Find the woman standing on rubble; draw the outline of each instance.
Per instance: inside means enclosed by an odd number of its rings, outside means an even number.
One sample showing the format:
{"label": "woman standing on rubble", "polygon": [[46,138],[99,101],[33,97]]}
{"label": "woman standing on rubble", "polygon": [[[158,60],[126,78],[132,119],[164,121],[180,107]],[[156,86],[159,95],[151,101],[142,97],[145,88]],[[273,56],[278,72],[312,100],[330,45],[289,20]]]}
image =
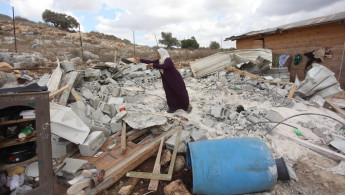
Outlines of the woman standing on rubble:
{"label": "woman standing on rubble", "polygon": [[163,49],[164,48],[159,48],[157,53],[158,59],[153,61],[149,60],[141,59],[139,57],[135,57],[135,60],[144,63],[148,64],[146,68],[154,68],[159,69],[161,76],[164,89],[166,96],[168,107],[168,113],[172,113],[179,109],[182,109],[191,113],[192,107],[189,102],[189,98],[187,90],[185,84],[181,75],[175,67],[173,62],[170,57],[167,50]]}

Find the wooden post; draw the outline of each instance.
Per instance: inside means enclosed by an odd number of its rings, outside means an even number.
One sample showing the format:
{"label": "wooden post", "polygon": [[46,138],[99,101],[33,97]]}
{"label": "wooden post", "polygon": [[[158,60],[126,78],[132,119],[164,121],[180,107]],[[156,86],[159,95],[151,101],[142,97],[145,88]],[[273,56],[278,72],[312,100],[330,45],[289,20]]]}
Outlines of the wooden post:
{"label": "wooden post", "polygon": [[82,45],[82,41],[80,29],[80,23],[79,25],[79,29],[80,43],[81,51],[82,57],[82,61],[84,61],[83,50]]}
{"label": "wooden post", "polygon": [[53,93],[49,95],[49,100],[52,100],[55,96],[59,94],[68,88],[71,87],[71,84],[68,84],[66,85]]}
{"label": "wooden post", "polygon": [[14,33],[14,37],[15,41],[14,39],[15,43],[15,52],[17,53],[16,39],[15,26],[15,22],[14,11],[14,7],[12,7],[13,15],[13,25]]}
{"label": "wooden post", "polygon": [[121,141],[121,153],[124,154],[125,154],[126,150],[126,124],[123,120],[122,124],[122,128]]}
{"label": "wooden post", "polygon": [[289,94],[287,98],[288,100],[292,99],[292,97],[296,88],[296,84],[293,84],[290,90]]}

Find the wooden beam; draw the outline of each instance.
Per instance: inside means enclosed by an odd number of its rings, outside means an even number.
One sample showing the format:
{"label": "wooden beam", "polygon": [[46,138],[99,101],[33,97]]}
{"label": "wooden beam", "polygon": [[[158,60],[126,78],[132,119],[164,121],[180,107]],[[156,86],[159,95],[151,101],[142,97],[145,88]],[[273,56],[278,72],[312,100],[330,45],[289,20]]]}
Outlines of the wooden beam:
{"label": "wooden beam", "polygon": [[172,175],[175,162],[177,153],[178,147],[180,140],[182,129],[182,127],[179,127],[179,130],[177,134],[176,141],[174,148],[174,149],[168,172],[168,174],[161,174],[142,172],[135,172],[133,171],[126,174],[127,177],[134,177],[146,179],[153,179],[170,181],[172,179]]}
{"label": "wooden beam", "polygon": [[[164,139],[164,142],[175,133],[178,129],[179,128],[175,128],[159,136],[155,139],[142,147],[132,154],[106,171],[104,178],[105,178],[103,182],[102,182],[94,188],[90,189],[87,193],[89,195],[93,195],[103,191],[104,190],[110,187],[116,182],[124,176],[127,172],[132,170],[146,160],[151,156],[158,151],[158,147],[160,143],[161,139]],[[181,128],[182,130],[182,127],[178,127]]]}
{"label": "wooden beam", "polygon": [[345,161],[345,155],[343,155],[341,154],[328,149],[323,148],[319,146],[308,142],[304,140],[295,138],[285,135],[278,133],[281,135],[282,135],[295,142],[302,146],[306,147],[322,155],[334,160],[339,161]]}
{"label": "wooden beam", "polygon": [[121,154],[125,154],[126,150],[126,124],[123,120],[122,124],[122,128],[121,141]]}
{"label": "wooden beam", "polygon": [[51,100],[57,95],[61,93],[68,88],[71,87],[71,84],[68,84],[66,85],[53,93],[49,95],[49,100]]}
{"label": "wooden beam", "polygon": [[327,98],[325,101],[327,102],[325,103],[328,103],[341,117],[345,118],[345,111],[341,109],[338,105],[332,102],[331,101],[331,100]]}
{"label": "wooden beam", "polygon": [[292,97],[294,93],[296,88],[296,84],[293,84],[290,90],[289,94],[287,98],[288,100],[292,99]]}
{"label": "wooden beam", "polygon": [[[159,174],[160,172],[161,165],[160,164],[161,157],[161,153],[163,145],[163,139],[162,139],[160,144],[156,159],[154,166],[153,173]],[[153,191],[157,191],[158,186],[159,182],[159,180],[152,180],[154,179],[150,180],[149,187],[148,185],[148,190]]]}

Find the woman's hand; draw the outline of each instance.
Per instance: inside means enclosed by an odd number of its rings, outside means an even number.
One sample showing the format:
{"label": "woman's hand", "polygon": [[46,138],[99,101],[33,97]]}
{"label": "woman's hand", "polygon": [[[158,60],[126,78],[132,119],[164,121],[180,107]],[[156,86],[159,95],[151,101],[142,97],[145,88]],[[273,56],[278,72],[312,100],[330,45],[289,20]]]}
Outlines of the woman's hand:
{"label": "woman's hand", "polygon": [[146,68],[148,69],[153,68],[153,63],[149,63],[151,64],[147,64]]}
{"label": "woman's hand", "polygon": [[140,58],[138,57],[134,57],[136,63],[139,63],[140,62]]}

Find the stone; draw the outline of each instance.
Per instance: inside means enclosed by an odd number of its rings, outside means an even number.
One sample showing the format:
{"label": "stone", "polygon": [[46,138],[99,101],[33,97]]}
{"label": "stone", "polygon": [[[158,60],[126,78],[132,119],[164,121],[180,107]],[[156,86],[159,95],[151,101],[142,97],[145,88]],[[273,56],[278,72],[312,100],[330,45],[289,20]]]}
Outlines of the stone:
{"label": "stone", "polygon": [[196,141],[207,140],[207,136],[206,135],[203,131],[199,130],[193,130],[192,134],[191,132],[191,137],[192,141]]}
{"label": "stone", "polygon": [[163,151],[162,154],[160,163],[162,166],[166,165],[170,162],[172,155],[169,149],[167,149]]}
{"label": "stone", "polygon": [[278,112],[273,110],[269,110],[265,116],[265,118],[266,118],[271,121],[274,122],[279,122],[283,120],[284,119]]}
{"label": "stone", "polygon": [[180,155],[176,157],[174,168],[174,172],[178,172],[176,173],[183,171],[184,167],[185,169],[186,164],[184,156],[180,156]]}
{"label": "stone", "polygon": [[78,147],[81,155],[84,156],[93,156],[102,146],[106,141],[104,134],[102,131],[93,131],[95,132],[91,132],[83,144],[80,144]]}
{"label": "stone", "polygon": [[101,111],[97,109],[98,110],[95,110],[93,111],[91,116],[90,117],[91,119],[96,120],[97,120],[97,121],[101,119],[104,115],[102,112],[103,111]]}
{"label": "stone", "polygon": [[181,180],[177,180],[170,183],[170,184],[164,187],[164,194],[167,195],[191,195]]}
{"label": "stone", "polygon": [[92,53],[88,51],[83,51],[83,55],[85,60],[95,59],[99,58],[99,56]]}

